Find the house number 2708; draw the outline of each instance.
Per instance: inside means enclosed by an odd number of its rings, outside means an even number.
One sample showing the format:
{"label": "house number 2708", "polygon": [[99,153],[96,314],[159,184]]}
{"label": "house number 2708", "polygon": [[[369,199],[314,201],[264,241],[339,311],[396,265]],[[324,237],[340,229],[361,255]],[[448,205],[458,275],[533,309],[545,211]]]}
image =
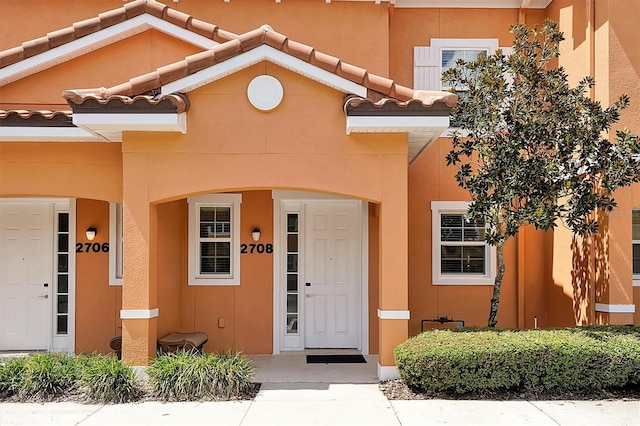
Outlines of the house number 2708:
{"label": "house number 2708", "polygon": [[273,253],[273,244],[241,244],[241,254],[245,254],[250,253],[250,254],[257,253],[261,254],[265,253],[269,254]]}
{"label": "house number 2708", "polygon": [[102,243],[95,243],[76,243],[76,253],[87,253],[91,252],[95,253],[104,252],[109,252],[109,242]]}

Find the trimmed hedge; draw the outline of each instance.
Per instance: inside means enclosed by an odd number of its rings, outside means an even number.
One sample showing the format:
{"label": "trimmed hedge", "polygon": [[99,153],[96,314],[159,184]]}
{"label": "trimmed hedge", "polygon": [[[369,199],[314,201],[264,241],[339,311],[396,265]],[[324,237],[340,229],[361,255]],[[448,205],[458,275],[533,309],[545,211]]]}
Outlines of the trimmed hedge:
{"label": "trimmed hedge", "polygon": [[461,394],[485,390],[524,390],[536,392],[575,391],[590,389],[607,389],[640,384],[640,327],[620,326],[591,326],[565,329],[543,330],[504,330],[472,329],[430,330],[410,339],[398,346],[394,353],[401,377],[409,387],[426,392],[440,392]]}

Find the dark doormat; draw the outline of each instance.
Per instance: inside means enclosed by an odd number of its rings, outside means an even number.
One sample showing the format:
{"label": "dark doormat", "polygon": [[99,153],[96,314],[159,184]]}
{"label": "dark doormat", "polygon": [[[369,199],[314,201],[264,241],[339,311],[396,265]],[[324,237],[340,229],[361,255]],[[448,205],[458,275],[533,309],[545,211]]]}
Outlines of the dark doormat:
{"label": "dark doormat", "polygon": [[324,364],[335,363],[366,363],[365,358],[361,355],[307,355],[307,363],[309,364],[326,363]]}

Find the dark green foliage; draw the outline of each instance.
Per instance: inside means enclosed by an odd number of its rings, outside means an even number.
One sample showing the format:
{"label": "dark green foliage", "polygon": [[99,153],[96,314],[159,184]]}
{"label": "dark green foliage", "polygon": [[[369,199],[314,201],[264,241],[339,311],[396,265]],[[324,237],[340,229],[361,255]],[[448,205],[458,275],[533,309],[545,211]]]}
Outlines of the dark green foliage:
{"label": "dark green foliage", "polygon": [[157,357],[147,371],[150,379],[150,383],[162,399],[192,400],[229,398],[238,395],[248,388],[254,372],[249,360],[243,354],[206,354],[200,355],[194,352],[180,351]]}
{"label": "dark green foliage", "polygon": [[66,354],[60,353],[45,353],[31,355],[25,359],[24,369],[22,371],[19,394],[25,398],[46,399],[58,396],[69,390],[75,383],[79,375],[79,371],[74,358]]}
{"label": "dark green foliage", "polygon": [[461,394],[485,390],[522,390],[535,392],[576,391],[592,389],[608,389],[640,384],[640,327],[578,327],[573,329],[551,330],[438,330],[425,332],[398,346],[395,351],[396,361],[402,378],[408,386],[427,392],[443,392]]}
{"label": "dark green foliage", "polygon": [[0,362],[0,399],[13,398],[22,401],[52,400],[73,393],[81,395],[83,391],[92,400],[96,402],[123,402],[133,400],[137,395],[139,388],[134,376],[134,370],[112,356],[98,355],[84,355],[74,356],[58,353],[43,353],[23,357],[11,358],[3,358]]}
{"label": "dark green foliage", "polygon": [[495,327],[501,285],[505,268],[502,255],[505,242],[527,224],[543,230],[553,229],[561,220],[576,234],[583,236],[596,234],[598,227],[596,212],[610,212],[617,205],[612,195],[616,189],[640,181],[640,145],[637,137],[626,130],[615,131],[615,142],[605,137],[629,103],[629,97],[623,96],[607,108],[589,97],[588,92],[595,84],[593,77],[586,77],[575,87],[570,87],[565,69],[551,67],[551,62],[559,56],[559,44],[563,37],[556,23],[546,20],[542,26],[530,29],[521,24],[510,27],[514,37],[513,54],[506,56],[499,51],[492,55],[482,56],[475,62],[461,61],[443,74],[443,82],[455,89],[468,89],[468,96],[462,97],[452,111],[452,117],[462,130],[454,132],[451,150],[446,157],[447,164],[458,167],[456,178],[459,186],[469,191],[471,199],[468,216],[484,219],[488,227],[486,242],[497,247],[498,267],[488,324]]}
{"label": "dark green foliage", "polygon": [[5,358],[0,361],[0,399],[13,396],[19,392],[25,367],[25,358]]}
{"label": "dark green foliage", "polygon": [[122,362],[112,355],[96,355],[89,357],[85,357],[85,360],[80,378],[80,384],[86,391],[88,395],[93,401],[100,402],[115,403],[128,402],[136,399],[139,390],[133,369]]}

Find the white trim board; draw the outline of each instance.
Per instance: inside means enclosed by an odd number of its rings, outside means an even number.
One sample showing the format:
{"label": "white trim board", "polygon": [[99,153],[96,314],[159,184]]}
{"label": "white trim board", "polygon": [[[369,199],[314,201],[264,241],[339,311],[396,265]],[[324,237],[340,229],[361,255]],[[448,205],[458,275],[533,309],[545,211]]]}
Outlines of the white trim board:
{"label": "white trim board", "polygon": [[449,116],[347,116],[346,133],[348,136],[352,133],[364,133],[381,132],[390,133],[413,132],[432,132],[434,139],[449,127]]}
{"label": "white trim board", "polygon": [[385,310],[377,309],[377,315],[379,319],[392,320],[398,319],[401,320],[410,320],[410,310]]}
{"label": "white trim board", "polygon": [[92,133],[80,128],[74,127],[28,127],[0,127],[0,142],[106,142],[106,140]]}
{"label": "white trim board", "polygon": [[153,309],[149,309],[127,310],[120,310],[120,319],[149,319],[153,318],[158,317],[159,313],[158,307]]}
{"label": "white trim board", "polygon": [[268,61],[347,94],[355,94],[362,97],[366,97],[368,91],[365,87],[299,59],[267,45],[261,46],[185,77],[163,86],[161,90],[161,96],[181,92],[188,92],[261,62]]}
{"label": "white trim board", "polygon": [[85,54],[150,29],[157,30],[204,49],[209,49],[220,44],[210,39],[175,25],[149,14],[145,13],[120,23],[49,50],[6,67],[0,70],[0,87],[23,78]]}
{"label": "white trim board", "polygon": [[595,303],[595,309],[597,312],[616,313],[635,313],[635,304],[613,304]]}

